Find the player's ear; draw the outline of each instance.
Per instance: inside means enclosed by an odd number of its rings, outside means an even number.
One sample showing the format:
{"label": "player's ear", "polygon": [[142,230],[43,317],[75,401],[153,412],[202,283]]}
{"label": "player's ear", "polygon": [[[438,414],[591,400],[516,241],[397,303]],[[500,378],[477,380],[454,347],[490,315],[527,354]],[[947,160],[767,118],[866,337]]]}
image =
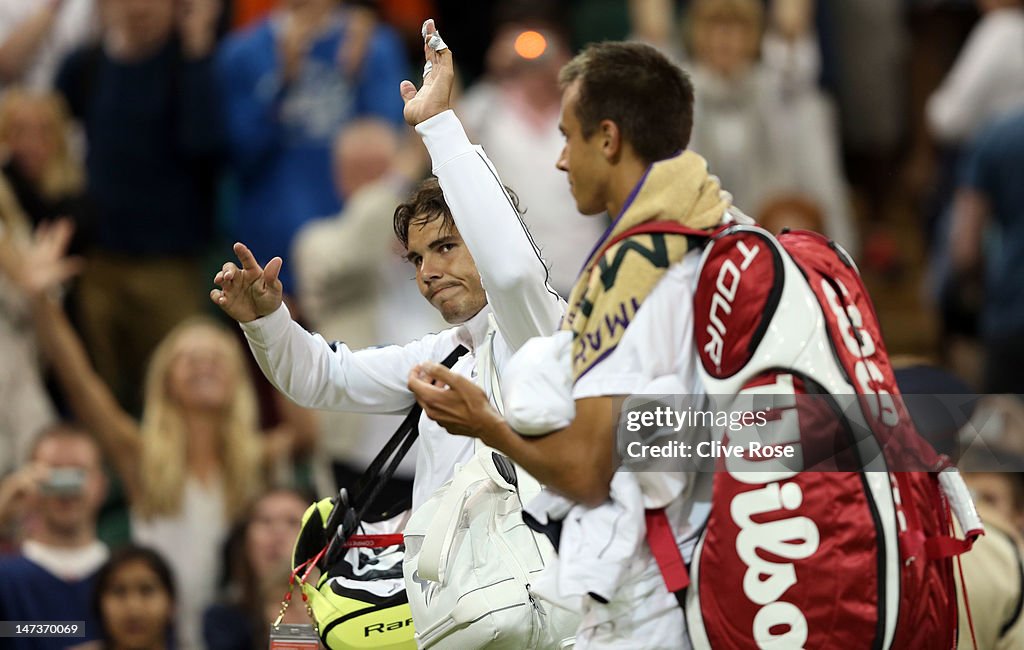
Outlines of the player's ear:
{"label": "player's ear", "polygon": [[616,123],[611,120],[605,119],[600,122],[597,133],[594,135],[601,140],[600,145],[605,158],[610,162],[614,162],[620,154],[622,147],[621,131]]}

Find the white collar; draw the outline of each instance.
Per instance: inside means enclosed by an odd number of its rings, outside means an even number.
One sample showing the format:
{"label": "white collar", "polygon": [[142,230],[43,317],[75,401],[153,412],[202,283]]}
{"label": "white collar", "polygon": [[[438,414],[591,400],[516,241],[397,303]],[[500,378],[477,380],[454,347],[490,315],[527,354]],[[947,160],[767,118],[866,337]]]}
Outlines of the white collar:
{"label": "white collar", "polygon": [[458,326],[456,334],[456,341],[475,353],[478,348],[485,343],[489,330],[489,316],[492,312],[490,305],[488,304],[475,315],[465,322]]}
{"label": "white collar", "polygon": [[109,553],[107,546],[98,539],[85,546],[73,548],[65,548],[46,545],[34,540],[26,540],[22,546],[22,555],[28,559],[62,580],[69,582],[80,580],[94,573],[108,559]]}

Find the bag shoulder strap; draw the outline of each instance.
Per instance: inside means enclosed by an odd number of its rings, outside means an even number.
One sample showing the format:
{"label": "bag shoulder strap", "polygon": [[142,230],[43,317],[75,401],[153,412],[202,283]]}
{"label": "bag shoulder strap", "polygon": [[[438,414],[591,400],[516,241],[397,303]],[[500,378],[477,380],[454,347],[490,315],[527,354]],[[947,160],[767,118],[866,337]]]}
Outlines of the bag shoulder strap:
{"label": "bag shoulder strap", "polygon": [[[334,501],[334,506],[324,527],[331,537],[320,569],[336,564],[347,542],[359,528],[371,507],[419,435],[418,423],[422,410],[418,403],[413,405],[406,417],[357,482],[353,490],[354,498],[350,500],[344,487]],[[460,344],[440,363],[449,369],[469,350]],[[409,504],[403,501],[402,507],[407,508]]]}
{"label": "bag shoulder strap", "polygon": [[495,315],[491,312],[488,316],[488,330],[485,342],[478,351],[476,359],[478,372],[488,392],[492,405],[504,416],[504,407],[500,382],[495,361],[495,338],[499,332]]}
{"label": "bag shoulder strap", "polygon": [[[377,455],[357,482],[354,491],[355,498],[353,504],[362,520],[384,486],[391,478],[417,438],[419,433],[418,424],[423,408],[416,402],[388,441]],[[446,368],[452,368],[459,358],[468,352],[465,346],[460,345],[441,362]]]}
{"label": "bag shoulder strap", "polygon": [[469,461],[457,469],[447,486],[427,531],[424,536],[417,564],[417,570],[420,578],[436,582],[443,582],[447,567],[448,552],[460,520],[457,514],[461,512],[470,486],[477,482],[489,478],[477,453]]}
{"label": "bag shoulder strap", "polygon": [[595,259],[601,259],[607,250],[624,239],[641,234],[676,234],[692,238],[691,247],[702,247],[708,241],[732,224],[723,224],[712,230],[703,230],[687,227],[673,221],[655,220],[639,224],[620,233],[604,244],[599,254]]}
{"label": "bag shoulder strap", "polygon": [[685,591],[690,583],[690,576],[677,544],[673,531],[664,507],[657,509],[649,509],[645,511],[645,518],[646,530],[645,537],[652,555],[655,559],[665,584],[667,590],[674,595],[680,607],[685,608]]}

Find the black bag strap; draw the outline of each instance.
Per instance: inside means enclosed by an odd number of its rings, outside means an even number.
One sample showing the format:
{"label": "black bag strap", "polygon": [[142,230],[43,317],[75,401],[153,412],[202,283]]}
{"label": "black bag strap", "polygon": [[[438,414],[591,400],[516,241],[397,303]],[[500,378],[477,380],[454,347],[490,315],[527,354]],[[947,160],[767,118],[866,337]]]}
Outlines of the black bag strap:
{"label": "black bag strap", "polygon": [[[352,505],[359,513],[359,521],[363,518],[385,485],[391,478],[417,438],[419,433],[418,424],[423,408],[417,403],[410,410],[403,421],[357,482],[353,490],[354,498]],[[464,346],[460,345],[440,363],[449,369],[469,350]]]}
{"label": "black bag strap", "polygon": [[[395,432],[374,459],[353,488],[354,499],[350,499],[344,487],[334,501],[334,506],[324,528],[330,540],[324,557],[318,565],[322,571],[338,562],[343,552],[344,544],[360,527],[367,513],[418,437],[419,432],[418,425],[422,409],[417,402],[411,409]],[[440,363],[449,369],[469,350],[460,344]]]}

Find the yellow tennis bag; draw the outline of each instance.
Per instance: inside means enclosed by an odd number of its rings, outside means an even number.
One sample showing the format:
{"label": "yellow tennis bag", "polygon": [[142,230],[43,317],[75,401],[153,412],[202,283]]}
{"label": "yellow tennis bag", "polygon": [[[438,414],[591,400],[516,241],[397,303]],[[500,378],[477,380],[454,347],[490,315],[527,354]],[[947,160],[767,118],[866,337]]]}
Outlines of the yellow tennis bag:
{"label": "yellow tennis bag", "polygon": [[[337,497],[321,500],[311,505],[304,514],[301,528],[293,552],[293,571],[302,576],[311,565],[321,572],[315,583],[302,581],[302,590],[312,612],[321,642],[330,650],[412,650],[416,648],[413,624],[402,572],[405,548],[402,531],[410,513],[411,497],[384,510],[373,510],[375,500],[417,438],[421,407],[415,405],[357,483],[350,499],[348,489],[342,488]],[[468,350],[460,345],[442,363],[449,368]]]}
{"label": "yellow tennis bag", "polygon": [[[302,589],[312,611],[322,643],[331,650],[367,649],[384,650],[412,649],[416,647],[411,612],[405,590],[402,569],[404,546],[402,534],[384,531],[399,530],[408,512],[380,522],[361,522],[360,532],[349,535],[340,543],[342,527],[332,536],[327,535],[333,511],[355,511],[346,503],[344,491],[338,498],[322,500],[312,505],[304,515],[302,532],[296,545],[296,568],[302,565],[304,556],[315,558],[322,553],[320,560],[327,568],[314,583],[304,581]],[[324,562],[330,546],[327,540],[339,545],[332,562]],[[319,544],[319,551],[310,551]]]}

